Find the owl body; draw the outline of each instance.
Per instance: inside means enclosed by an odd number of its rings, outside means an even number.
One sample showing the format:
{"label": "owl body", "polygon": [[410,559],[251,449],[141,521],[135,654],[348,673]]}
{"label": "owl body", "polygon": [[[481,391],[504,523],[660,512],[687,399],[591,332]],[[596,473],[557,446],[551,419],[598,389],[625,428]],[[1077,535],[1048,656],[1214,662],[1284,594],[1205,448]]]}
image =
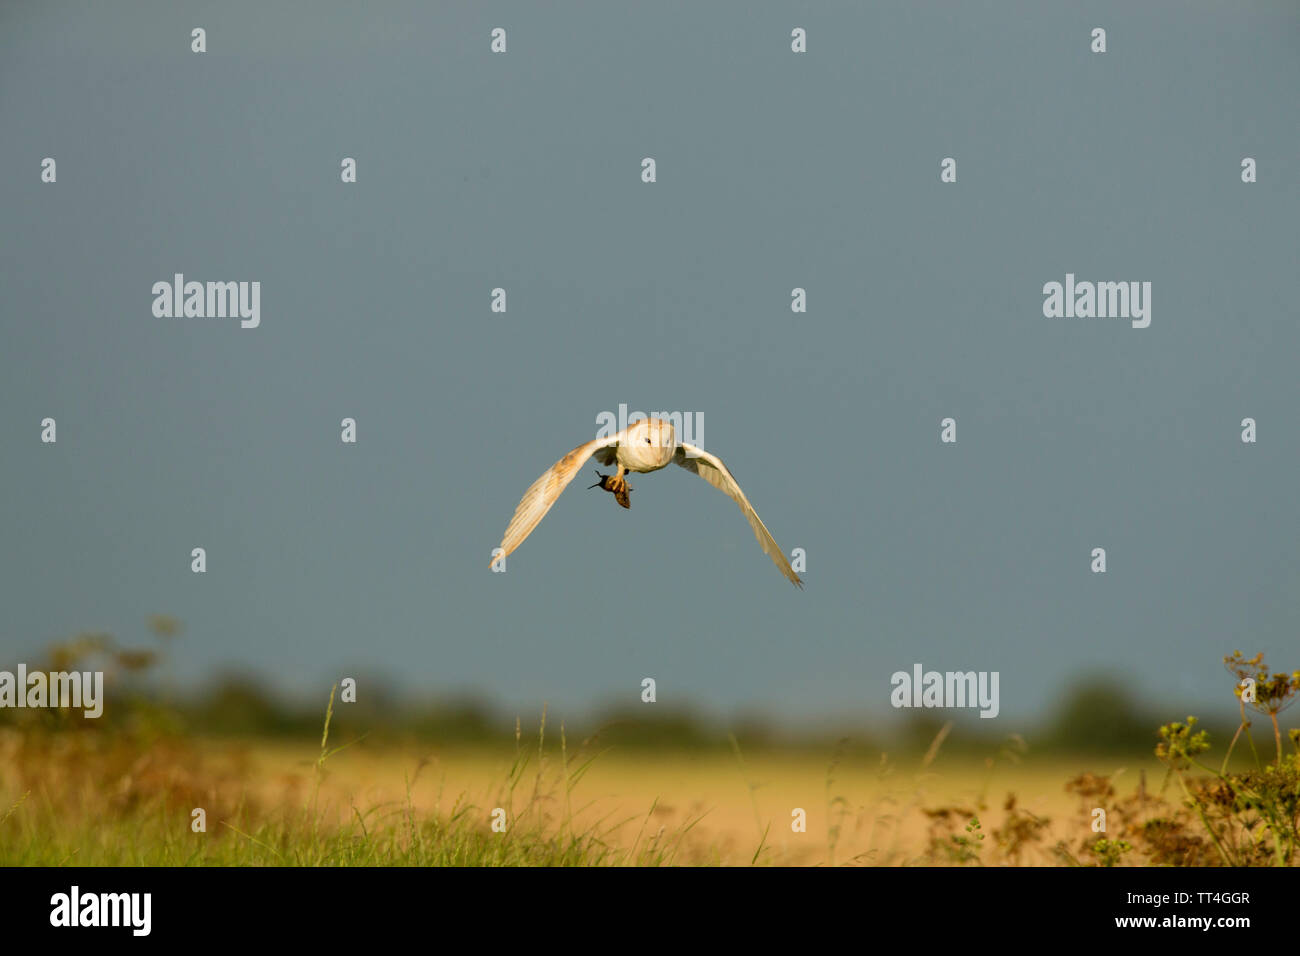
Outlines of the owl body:
{"label": "owl body", "polygon": [[576,447],[539,476],[524,493],[492,558],[494,570],[497,560],[514,552],[539,523],[585,463],[593,458],[603,466],[618,465],[618,473],[611,475],[596,474],[601,480],[588,488],[601,488],[613,494],[618,505],[625,509],[630,508],[629,487],[624,474],[656,472],[673,463],[696,475],[723,492],[741,508],[761,547],[785,577],[802,589],[803,583],[746,497],[730,471],[719,457],[692,444],[679,441],[674,424],[663,419],[644,417],[616,434],[602,435]]}
{"label": "owl body", "polygon": [[673,423],[660,419],[650,418],[639,420],[628,426],[614,452],[614,459],[629,472],[646,473],[659,470],[671,463],[679,445]]}

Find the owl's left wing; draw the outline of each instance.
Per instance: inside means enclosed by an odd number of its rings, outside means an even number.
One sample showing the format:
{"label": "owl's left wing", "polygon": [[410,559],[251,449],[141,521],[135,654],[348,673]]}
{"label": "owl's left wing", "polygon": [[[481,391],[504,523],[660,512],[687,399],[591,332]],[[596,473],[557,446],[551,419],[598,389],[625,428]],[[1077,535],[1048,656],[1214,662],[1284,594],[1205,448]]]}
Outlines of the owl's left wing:
{"label": "owl's left wing", "polygon": [[791,582],[802,590],[803,583],[721,459],[692,445],[684,443],[678,447],[673,459],[676,464],[694,473],[725,493],[738,504],[748,521],[762,549]]}

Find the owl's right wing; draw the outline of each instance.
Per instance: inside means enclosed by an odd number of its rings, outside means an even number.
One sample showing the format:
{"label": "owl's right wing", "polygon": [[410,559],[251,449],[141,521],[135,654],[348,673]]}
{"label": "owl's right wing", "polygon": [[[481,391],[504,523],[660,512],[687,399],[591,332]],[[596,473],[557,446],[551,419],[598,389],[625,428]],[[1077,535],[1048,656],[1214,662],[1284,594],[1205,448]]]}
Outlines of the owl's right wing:
{"label": "owl's right wing", "polygon": [[[494,555],[493,562],[517,549],[535,528],[588,459],[602,450],[616,448],[624,433],[620,433],[604,438],[594,439],[572,450],[543,473],[524,493],[505,532],[500,547],[503,555]],[[612,460],[612,456],[602,453],[597,459],[607,464]]]}

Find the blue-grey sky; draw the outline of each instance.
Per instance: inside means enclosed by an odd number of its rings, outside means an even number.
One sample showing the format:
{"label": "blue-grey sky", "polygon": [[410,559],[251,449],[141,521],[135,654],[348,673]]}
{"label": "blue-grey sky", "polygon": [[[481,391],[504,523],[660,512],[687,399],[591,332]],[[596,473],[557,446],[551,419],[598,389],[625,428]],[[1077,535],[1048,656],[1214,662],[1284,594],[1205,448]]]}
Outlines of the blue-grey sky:
{"label": "blue-grey sky", "polygon": [[[82,629],[144,642],[146,616],[164,611],[186,624],[173,667],[187,681],[236,665],[300,693],[350,672],[385,673],[413,694],[474,690],[507,707],[579,709],[612,699],[637,700],[642,676],[657,678],[659,701],[800,720],[835,713],[888,714],[889,674],[912,667],[1000,671],[1003,717],[1032,720],[1072,681],[1097,669],[1119,674],[1176,715],[1228,692],[1219,658],[1235,648],[1300,667],[1297,314],[1300,9],[1293,3],[639,3],[24,3],[0,6],[0,649],[15,660]],[[577,480],[499,575],[487,563],[524,488],[617,407],[702,413],[705,446],[725,459],[784,550],[807,549],[806,590],[797,592],[774,570],[732,502],[679,468],[637,478],[630,512]],[[1043,285],[1070,273],[1082,280],[1152,282],[1152,323],[1043,317]],[[151,286],[180,272],[190,279],[260,281],[262,322],[153,316]],[[956,418],[958,443],[940,444],[939,420]],[[340,443],[341,418],[358,420],[358,444]],[[507,29],[507,53],[489,52],[491,28]],[[208,572],[190,572],[191,548],[207,548]],[[942,158],[957,159],[957,183],[939,182]],[[492,288],[507,289],[508,312],[489,311]],[[1242,157],[1258,161],[1258,183],[1241,182]],[[1090,573],[1093,547],[1107,549],[1107,573]],[[1241,443],[1242,418],[1258,421],[1258,443]],[[340,182],[342,158],[357,159],[358,182]],[[43,418],[57,419],[57,444],[39,441]],[[807,53],[790,52],[792,28],[807,29]],[[1107,29],[1107,53],[1090,52],[1092,28]],[[807,289],[808,312],[791,313],[792,288]],[[206,29],[207,53],[191,53],[191,28]],[[657,160],[657,183],[641,182],[642,157]],[[43,158],[57,160],[57,183],[41,182]]]}

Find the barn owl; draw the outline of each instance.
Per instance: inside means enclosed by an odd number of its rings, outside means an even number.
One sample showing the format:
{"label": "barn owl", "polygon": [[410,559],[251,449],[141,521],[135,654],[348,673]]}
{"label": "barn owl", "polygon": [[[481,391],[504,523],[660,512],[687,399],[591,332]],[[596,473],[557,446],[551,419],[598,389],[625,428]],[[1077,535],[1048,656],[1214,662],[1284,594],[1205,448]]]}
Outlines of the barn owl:
{"label": "barn owl", "polygon": [[593,457],[602,466],[618,465],[616,472],[607,476],[596,472],[600,480],[588,489],[599,487],[613,494],[619,506],[630,508],[630,488],[625,477],[626,473],[647,473],[657,471],[673,463],[694,473],[722,491],[738,504],[751,526],[762,549],[792,583],[801,588],[803,583],[721,459],[697,447],[678,441],[673,423],[657,418],[640,419],[618,433],[584,443],[567,454],[547,470],[526,490],[504,534],[499,551],[492,562],[515,551],[535,528],[586,462]]}

